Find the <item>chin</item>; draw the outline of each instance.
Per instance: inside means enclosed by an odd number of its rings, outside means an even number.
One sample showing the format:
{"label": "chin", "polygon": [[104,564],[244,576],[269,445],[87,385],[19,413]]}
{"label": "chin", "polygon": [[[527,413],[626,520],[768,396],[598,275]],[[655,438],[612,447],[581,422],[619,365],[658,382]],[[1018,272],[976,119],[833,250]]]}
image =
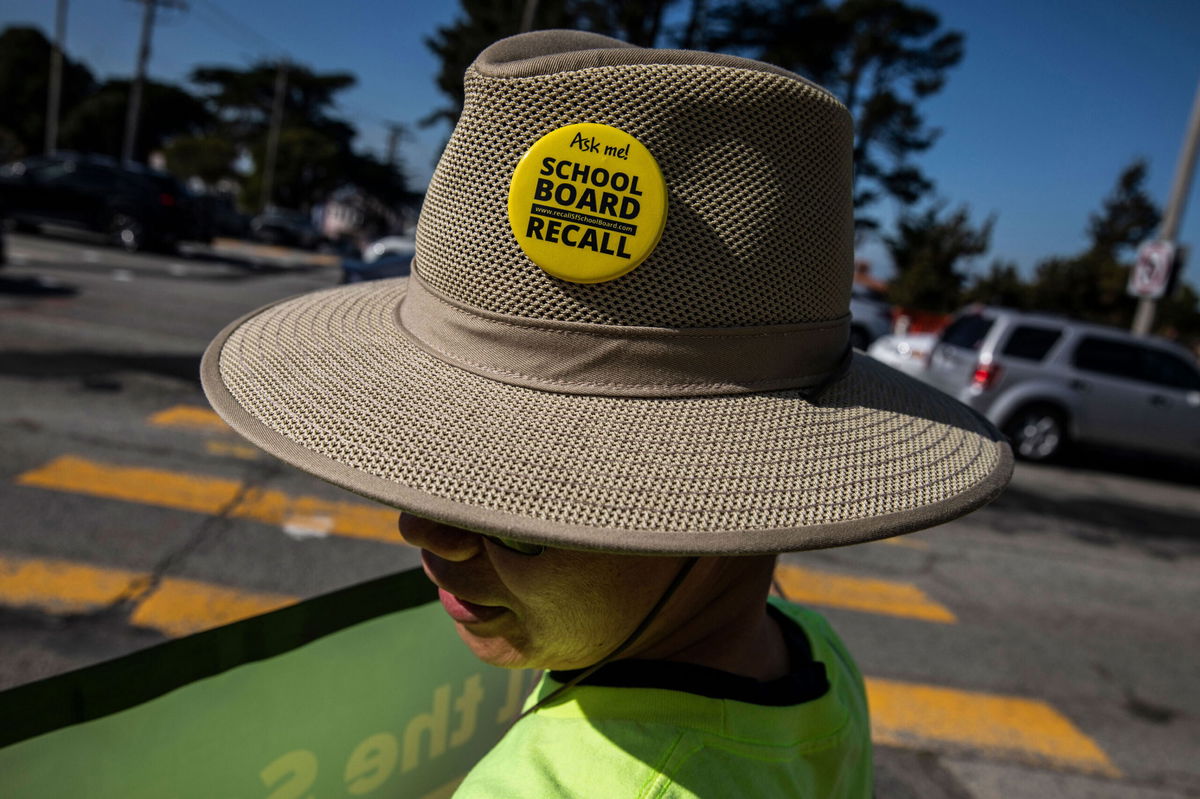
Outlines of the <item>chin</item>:
{"label": "chin", "polygon": [[539,668],[525,653],[522,649],[506,638],[496,636],[484,637],[473,634],[461,624],[456,624],[456,629],[460,637],[478,659],[493,666],[512,669]]}

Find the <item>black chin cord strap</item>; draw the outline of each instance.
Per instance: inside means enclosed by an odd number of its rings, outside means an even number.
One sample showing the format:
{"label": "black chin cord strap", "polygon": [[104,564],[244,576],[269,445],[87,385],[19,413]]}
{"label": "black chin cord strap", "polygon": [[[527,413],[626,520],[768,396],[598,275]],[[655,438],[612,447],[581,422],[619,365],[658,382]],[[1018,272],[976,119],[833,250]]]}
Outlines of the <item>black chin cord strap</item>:
{"label": "black chin cord strap", "polygon": [[563,684],[518,716],[515,723],[547,704],[594,673],[605,665],[615,660],[635,642],[647,630],[699,560],[699,558],[694,556],[687,559],[659,599],[629,636],[606,656],[592,666],[585,668],[567,682]]}

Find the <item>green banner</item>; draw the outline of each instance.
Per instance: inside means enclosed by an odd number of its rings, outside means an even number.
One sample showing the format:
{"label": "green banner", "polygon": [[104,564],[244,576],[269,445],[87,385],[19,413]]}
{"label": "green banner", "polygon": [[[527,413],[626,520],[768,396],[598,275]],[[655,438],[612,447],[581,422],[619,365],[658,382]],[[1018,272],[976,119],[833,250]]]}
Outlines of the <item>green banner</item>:
{"label": "green banner", "polygon": [[215,799],[323,799],[327,797],[448,797],[463,775],[499,739],[516,714],[534,675],[491,668],[476,660],[458,638],[423,575],[416,571],[378,580],[228,626],[170,642],[113,661],[0,693],[0,797],[7,799]]}

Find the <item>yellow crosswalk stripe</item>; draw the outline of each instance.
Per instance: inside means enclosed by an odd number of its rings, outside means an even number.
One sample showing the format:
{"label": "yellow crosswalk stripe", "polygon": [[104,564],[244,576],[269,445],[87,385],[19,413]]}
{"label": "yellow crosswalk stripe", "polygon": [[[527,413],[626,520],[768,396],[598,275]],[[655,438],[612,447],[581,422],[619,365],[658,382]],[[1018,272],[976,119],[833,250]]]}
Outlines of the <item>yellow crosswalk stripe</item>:
{"label": "yellow crosswalk stripe", "polygon": [[257,460],[260,456],[260,451],[253,447],[224,441],[211,441],[205,441],[205,449],[210,454],[225,457],[232,457],[245,460]]}
{"label": "yellow crosswalk stripe", "polygon": [[198,406],[186,405],[176,405],[153,414],[148,419],[149,424],[160,427],[182,428],[208,432],[227,433],[233,432],[220,417],[210,409]]}
{"label": "yellow crosswalk stripe", "polygon": [[222,514],[288,528],[293,526],[339,536],[382,541],[395,544],[403,543],[397,528],[397,511],[379,506],[340,501],[332,501],[310,496],[291,496],[276,490],[244,489],[241,481],[163,470],[112,465],[73,456],[62,456],[41,467],[18,475],[16,482],[23,485],[213,515]]}
{"label": "yellow crosswalk stripe", "polygon": [[54,613],[75,613],[98,609],[123,599],[135,605],[130,620],[134,625],[152,628],[173,636],[181,636],[264,613],[296,602],[297,598],[278,594],[251,592],[179,578],[165,578],[154,585],[148,573],[102,568],[61,561],[26,559],[0,556],[0,603],[13,607],[32,607]]}
{"label": "yellow crosswalk stripe", "polygon": [[874,578],[861,578],[816,571],[788,564],[780,564],[775,575],[785,598],[800,603],[915,619],[928,622],[953,624],[958,620],[949,609],[929,597],[918,587],[910,583]]}
{"label": "yellow crosswalk stripe", "polygon": [[930,742],[940,742],[1060,766],[1065,766],[1114,777],[1122,776],[1102,749],[1061,714],[1045,702],[1025,698],[975,692],[873,678],[866,679],[871,714],[873,738],[876,743],[904,747],[924,747]]}

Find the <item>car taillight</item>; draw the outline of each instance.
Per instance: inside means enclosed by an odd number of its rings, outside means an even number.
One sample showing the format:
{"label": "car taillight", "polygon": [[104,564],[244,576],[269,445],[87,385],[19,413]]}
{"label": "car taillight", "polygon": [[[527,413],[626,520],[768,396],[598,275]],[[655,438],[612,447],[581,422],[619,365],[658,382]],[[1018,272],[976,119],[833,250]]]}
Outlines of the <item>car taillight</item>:
{"label": "car taillight", "polygon": [[981,389],[989,389],[996,381],[999,377],[1001,369],[996,363],[978,363],[972,378],[973,385]]}
{"label": "car taillight", "polygon": [[174,195],[165,192],[160,194],[159,198],[160,204],[166,207],[170,207],[175,205],[177,201]]}

